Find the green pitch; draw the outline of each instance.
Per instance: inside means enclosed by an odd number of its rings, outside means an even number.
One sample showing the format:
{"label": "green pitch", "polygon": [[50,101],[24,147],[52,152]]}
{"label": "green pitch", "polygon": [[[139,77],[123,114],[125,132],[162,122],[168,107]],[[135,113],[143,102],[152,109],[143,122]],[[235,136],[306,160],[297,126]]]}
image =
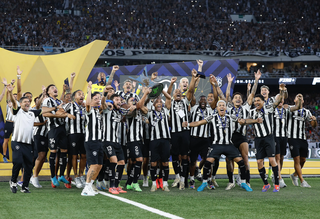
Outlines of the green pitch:
{"label": "green pitch", "polygon": [[[125,198],[160,210],[178,216],[185,218],[315,218],[319,217],[320,183],[320,178],[308,178],[306,179],[313,188],[302,188],[293,186],[290,179],[285,178],[285,181],[288,187],[281,189],[279,193],[273,193],[272,188],[265,193],[261,193],[262,183],[261,179],[251,179],[251,185],[254,191],[249,193],[236,186],[233,190],[229,191],[224,190],[227,184],[227,179],[218,179],[217,181],[220,187],[215,190],[206,190],[203,192],[187,189],[181,192],[176,188],[170,188],[171,192],[164,192],[161,190],[151,193],[148,188],[142,188],[143,192],[139,193],[130,191],[126,194],[119,195]],[[37,189],[30,185],[31,194],[24,194],[19,191],[15,194],[11,193],[8,182],[0,182],[0,188],[1,218],[71,218],[165,218],[161,216],[112,198],[104,196],[100,194],[93,197],[84,197],[80,196],[81,190],[76,188],[68,189],[61,185],[60,188],[52,189],[49,182],[41,182],[43,189]],[[201,182],[195,182],[198,188]],[[168,183],[171,185],[172,181]]]}

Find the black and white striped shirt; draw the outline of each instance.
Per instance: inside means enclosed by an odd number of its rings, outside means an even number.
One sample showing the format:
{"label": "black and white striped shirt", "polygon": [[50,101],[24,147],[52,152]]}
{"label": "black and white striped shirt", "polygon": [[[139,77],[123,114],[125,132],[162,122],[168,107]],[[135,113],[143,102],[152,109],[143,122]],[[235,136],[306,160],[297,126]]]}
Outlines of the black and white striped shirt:
{"label": "black and white striped shirt", "polygon": [[[47,125],[48,131],[50,131],[50,127],[58,127],[62,125],[65,125],[65,119],[63,118],[48,118]],[[45,99],[42,104],[42,107],[49,107],[47,108],[56,107],[60,105],[63,102],[57,99],[55,101],[53,98],[49,97]],[[52,114],[56,114],[56,112],[55,111],[51,111]]]}
{"label": "black and white striped shirt", "polygon": [[234,132],[236,132],[241,134],[244,136],[246,136],[246,127],[245,125],[241,125],[238,123],[238,119],[247,119],[249,112],[251,107],[250,106],[246,101],[243,105],[238,108],[235,108],[232,103],[228,103],[227,106],[227,111],[228,113],[231,117],[233,122],[233,126]]}
{"label": "black and white striped shirt", "polygon": [[127,137],[127,142],[130,142],[139,141],[143,139],[143,124],[141,112],[140,110],[135,110],[135,115],[134,117],[130,117],[130,116],[126,118],[126,124],[128,128]]}
{"label": "black and white striped shirt", "polygon": [[274,133],[275,137],[287,137],[287,123],[288,111],[290,110],[283,108],[283,107],[279,109],[277,106],[274,110]]}
{"label": "black and white striped shirt", "polygon": [[85,140],[86,142],[91,141],[101,140],[102,138],[102,117],[100,113],[98,108],[95,108],[91,107],[91,109],[89,112],[85,112],[86,116],[86,125]]}
{"label": "black and white striped shirt", "polygon": [[170,111],[171,121],[171,132],[174,133],[181,132],[186,130],[190,130],[190,128],[188,127],[182,127],[182,123],[186,121],[189,122],[188,115],[188,106],[190,103],[190,102],[187,98],[183,98],[181,101],[177,101],[173,100],[172,99]]}
{"label": "black and white striped shirt", "polygon": [[263,119],[263,121],[260,125],[260,123],[253,124],[255,132],[255,137],[265,137],[271,134],[273,134],[273,118],[274,110],[273,105],[270,104],[268,105],[265,104],[261,110],[262,111],[258,111],[255,109],[250,110],[250,118],[254,119],[261,118]]}
{"label": "black and white striped shirt", "polygon": [[125,146],[126,146],[127,142],[127,124],[126,122],[122,122],[119,124],[118,135],[120,145]]}
{"label": "black and white striped shirt", "polygon": [[212,144],[232,144],[231,138],[232,136],[233,131],[232,121],[231,117],[227,114],[224,115],[226,116],[221,116],[217,113],[211,115],[204,119],[209,123],[211,123],[213,134],[212,132],[213,137],[213,141]]}
{"label": "black and white striped shirt", "polygon": [[[200,105],[196,105],[191,108],[191,122],[194,122],[202,120],[213,114],[213,109],[212,111],[211,107],[207,107],[204,109],[202,109],[198,106]],[[191,127],[191,136],[204,138],[208,138],[211,136],[210,129],[210,125],[208,124],[197,127]]]}
{"label": "black and white striped shirt", "polygon": [[122,118],[121,112],[118,110],[111,110],[107,109],[103,111],[103,141],[107,141],[111,142],[120,143],[118,135],[119,133],[119,129]]}
{"label": "black and white striped shirt", "polygon": [[168,120],[169,120],[169,111],[167,108],[163,107],[161,111],[162,112],[155,111],[157,110],[151,109],[154,107],[150,107],[152,108],[149,108],[148,116],[150,128],[150,141],[152,141],[158,139],[169,139],[171,138]]}
{"label": "black and white striped shirt", "polygon": [[[306,133],[305,124],[306,120],[311,121],[312,114],[308,109],[302,108],[302,109],[291,112],[289,112],[288,117],[288,138],[306,140]],[[290,106],[289,108],[292,107],[294,106]]]}
{"label": "black and white striped shirt", "polygon": [[270,97],[266,100],[265,101],[265,105],[273,105],[273,104],[275,101],[275,97]]}
{"label": "black and white striped shirt", "polygon": [[119,90],[114,93],[120,95],[121,98],[125,100],[128,98],[135,97],[136,101],[139,101],[140,100],[139,96],[135,93],[131,92],[125,93],[124,91],[120,90]]}
{"label": "black and white striped shirt", "polygon": [[29,144],[32,144],[33,134],[33,127],[35,119],[35,118],[41,114],[41,110],[30,110],[26,112],[19,107],[18,108],[17,110],[13,109],[13,115],[15,115],[16,116],[15,121],[14,128],[11,140],[17,142]]}
{"label": "black and white striped shirt", "polygon": [[[47,136],[48,130],[46,126],[47,125],[40,125],[42,126],[37,126],[34,128],[33,135],[37,135],[45,137]],[[46,121],[46,119],[42,114],[40,115],[37,117],[36,116],[35,122],[38,123],[42,123]]]}
{"label": "black and white striped shirt", "polygon": [[75,102],[70,102],[72,103],[67,103],[67,104],[63,106],[64,110],[68,113],[75,116],[76,117],[74,120],[67,117],[66,118],[66,129],[68,134],[84,134],[85,132],[85,118],[86,120],[85,111],[86,111],[84,107],[80,106]]}

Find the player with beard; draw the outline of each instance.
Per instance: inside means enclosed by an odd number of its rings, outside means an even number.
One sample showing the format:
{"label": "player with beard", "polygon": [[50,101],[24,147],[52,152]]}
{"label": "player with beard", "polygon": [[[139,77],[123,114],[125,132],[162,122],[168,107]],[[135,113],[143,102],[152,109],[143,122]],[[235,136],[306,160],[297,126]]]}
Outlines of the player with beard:
{"label": "player with beard", "polygon": [[[212,144],[208,150],[206,161],[204,168],[203,181],[202,185],[196,191],[201,192],[208,186],[207,182],[211,167],[215,159],[220,157],[224,153],[230,160],[234,160],[239,166],[241,173],[241,187],[247,191],[252,191],[252,189],[245,183],[246,173],[244,162],[239,152],[232,144],[231,138],[233,131],[232,119],[226,112],[226,103],[223,99],[217,102],[217,113],[209,116],[202,120],[190,123],[186,122],[182,123],[184,127],[198,127],[202,125],[209,123],[213,126],[213,136],[214,136]],[[259,122],[257,120],[250,120],[247,124]]]}
{"label": "player with beard", "polygon": [[[65,112],[63,109],[56,111],[54,110],[50,112],[44,113],[43,112],[43,116],[48,118],[47,126],[48,130],[48,135],[50,150],[50,154],[49,161],[50,165],[51,179],[53,186],[60,186],[59,181],[68,184],[69,182],[65,179],[64,174],[65,169],[67,164],[67,155],[68,141],[66,133],[65,124],[65,118],[67,117],[70,119],[75,119],[75,116]],[[48,97],[44,100],[42,106],[42,110],[47,111],[47,108],[57,107],[63,103],[57,99],[58,91],[55,85],[51,84],[46,89],[46,93]],[[60,176],[57,181],[55,170],[55,161],[58,148],[61,150],[60,157]]]}
{"label": "player with beard", "polygon": [[123,86],[123,91],[119,90],[115,92],[118,95],[125,101],[129,95],[129,97],[134,97],[139,101],[140,99],[136,93],[132,93],[131,91],[133,86],[132,83],[132,81],[128,79],[129,80],[125,80]]}
{"label": "player with beard", "polygon": [[[127,114],[127,110],[121,108],[121,98],[118,94],[114,94],[110,97],[110,101],[106,102],[105,96],[102,99],[103,121],[103,140],[102,147],[104,152],[108,157],[110,162],[109,169],[110,185],[109,192],[113,194],[126,193],[126,191],[123,191],[121,187],[119,187],[119,183],[121,180],[125,164],[124,159],[124,154],[121,146],[119,142],[119,136],[118,138],[119,130],[119,125],[121,122],[122,114]],[[135,109],[135,106],[130,108],[131,112]],[[117,165],[117,171],[115,169]]]}
{"label": "player with beard", "polygon": [[271,163],[275,181],[274,184],[274,188],[273,192],[279,192],[280,188],[279,184],[278,171],[278,166],[275,160],[275,145],[273,133],[274,126],[273,121],[274,114],[274,110],[279,104],[284,95],[286,89],[284,84],[280,84],[279,88],[280,92],[279,98],[277,98],[273,104],[266,104],[264,101],[264,97],[260,94],[255,95],[254,101],[255,109],[250,110],[250,118],[255,119],[262,118],[264,123],[258,124],[254,124],[255,138],[256,157],[260,176],[263,181],[264,185],[261,192],[265,192],[271,187],[268,182],[264,165],[264,158],[267,157],[269,158],[269,163]]}
{"label": "player with beard", "polygon": [[[261,76],[261,72],[259,70],[255,75],[255,81],[251,92],[247,99],[247,101],[243,104],[242,94],[237,92],[233,94],[232,99],[230,97],[230,93],[231,85],[233,81],[234,77],[229,74],[227,76],[228,82],[228,86],[226,92],[226,99],[228,99],[227,111],[233,120],[234,133],[232,135],[232,141],[235,147],[238,148],[244,161],[246,169],[246,182],[250,188],[250,169],[248,157],[249,147],[246,137],[246,126],[238,124],[238,119],[246,119],[248,116],[258,84],[258,82]],[[233,173],[234,166],[233,162],[227,162],[228,170]],[[228,185],[226,190],[229,190],[235,187],[235,183],[229,181]],[[233,181],[233,176],[232,179]]]}
{"label": "player with beard", "polygon": [[[199,154],[204,161],[205,161],[208,150],[210,146],[211,136],[209,125],[198,127],[191,127],[190,148],[190,163],[191,161],[190,168],[190,180],[189,184],[191,189],[195,189],[194,173],[195,173],[196,162]],[[207,100],[205,96],[200,96],[199,103],[191,108],[191,121],[194,122],[202,120],[208,116],[213,114],[214,109],[215,109],[218,98],[217,92],[214,83],[213,78],[213,74],[210,78],[210,82],[213,86],[214,94],[213,101],[210,101],[209,108],[208,105]],[[209,187],[211,186],[209,183]]]}
{"label": "player with beard", "polygon": [[297,110],[290,110],[297,107],[293,106],[289,106],[290,112],[288,116],[288,141],[291,154],[294,160],[294,165],[295,171],[290,177],[294,186],[299,186],[298,178],[301,181],[300,187],[304,187],[309,188],[311,187],[303,177],[302,174],[302,169],[306,161],[308,154],[308,143],[306,137],[306,131],[305,124],[308,120],[314,129],[317,125],[317,120],[315,116],[313,116],[310,110],[306,109],[302,106],[304,102],[302,94],[297,94],[294,101],[297,106],[301,101],[301,109]]}
{"label": "player with beard", "polygon": [[[187,158],[189,149],[190,137],[189,127],[183,127],[182,123],[189,120],[188,115],[188,107],[193,97],[194,93],[194,89],[195,83],[201,78],[197,74],[197,72],[194,68],[192,71],[192,78],[189,89],[186,94],[186,98],[182,98],[182,93],[180,89],[175,89],[173,96],[173,100],[171,103],[170,111],[171,119],[171,131],[172,135],[171,140],[172,146],[171,150],[172,158],[172,163],[176,176],[176,177],[171,187],[175,187],[179,184],[179,189],[184,191],[185,187],[185,178],[187,178],[188,173],[187,171],[189,163]],[[173,77],[169,86],[168,90],[168,94],[171,95],[173,85],[177,78]],[[181,155],[181,160],[182,170],[180,167],[179,155]]]}

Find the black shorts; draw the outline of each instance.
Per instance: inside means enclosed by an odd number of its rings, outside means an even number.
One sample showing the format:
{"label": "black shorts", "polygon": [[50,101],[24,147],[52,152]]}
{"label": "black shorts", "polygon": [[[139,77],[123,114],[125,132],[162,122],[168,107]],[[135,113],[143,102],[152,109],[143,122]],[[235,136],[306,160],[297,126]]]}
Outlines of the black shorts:
{"label": "black shorts", "polygon": [[11,135],[13,131],[14,125],[14,123],[9,121],[6,121],[5,125],[4,126],[4,138],[6,139],[10,138]]}
{"label": "black shorts", "polygon": [[256,159],[263,159],[266,157],[274,157],[275,155],[275,144],[273,135],[268,135],[268,136],[260,138],[257,138],[257,137],[254,139],[256,151]]}
{"label": "black shorts", "polygon": [[107,156],[109,158],[113,156],[116,156],[118,161],[124,160],[124,153],[122,149],[122,146],[118,143],[106,141],[104,142],[102,142],[102,148],[104,152]]}
{"label": "black shorts", "polygon": [[234,158],[241,157],[241,155],[239,151],[234,145],[230,144],[226,145],[227,144],[212,144],[208,149],[207,158],[212,158],[219,159],[222,153],[223,154],[230,160],[233,160]]}
{"label": "black shorts", "polygon": [[292,138],[288,139],[289,147],[291,153],[291,157],[293,158],[298,156],[306,158],[307,156],[308,158],[308,152],[309,152],[308,148],[308,144],[307,140],[297,139],[290,139]]}
{"label": "black shorts", "polygon": [[247,141],[246,137],[241,134],[237,132],[234,132],[232,135],[231,141],[232,140],[234,146],[239,149],[240,145],[245,142],[246,144],[247,142]]}
{"label": "black shorts", "polygon": [[151,158],[150,162],[156,162],[159,160],[161,160],[161,162],[169,162],[170,156],[170,143],[169,139],[155,139],[157,140],[150,141],[150,148]]}
{"label": "black shorts", "polygon": [[50,150],[65,149],[69,148],[68,147],[68,140],[65,128],[64,126],[54,127],[52,127],[51,125],[50,130],[48,133],[49,146]]}
{"label": "black shorts", "polygon": [[85,134],[70,134],[68,137],[68,141],[69,145],[68,150],[69,154],[75,155],[82,154],[86,154],[86,151],[84,145],[85,138]]}
{"label": "black shorts", "polygon": [[48,150],[48,138],[40,135],[34,135],[34,150],[38,152],[36,153],[42,152],[46,152],[47,154]]}
{"label": "black shorts", "polygon": [[190,155],[189,153],[191,163],[193,163],[197,161],[198,157],[199,154],[203,160],[204,159],[205,159],[207,155],[208,149],[210,147],[211,143],[211,141],[210,143],[211,138],[198,138],[191,136],[190,139]]}
{"label": "black shorts", "polygon": [[275,137],[275,154],[280,154],[281,156],[285,156],[286,154],[286,149],[288,140],[287,137]]}
{"label": "black shorts", "polygon": [[97,165],[102,165],[103,163],[104,154],[101,145],[101,141],[96,140],[94,141],[89,141],[84,143],[85,148],[86,152],[86,157],[88,165],[94,165],[99,164]]}
{"label": "black shorts", "polygon": [[149,158],[150,156],[150,149],[149,147],[150,143],[150,139],[144,139],[144,143],[142,145],[142,149],[141,147],[142,152],[142,156],[145,158]]}
{"label": "black shorts", "polygon": [[136,141],[134,142],[127,142],[127,147],[129,154],[129,158],[134,159],[141,157],[142,157],[142,149],[141,151],[142,146],[142,142],[140,141]]}
{"label": "black shorts", "polygon": [[171,143],[172,145],[171,150],[171,154],[174,155],[188,155],[190,140],[190,132],[188,131],[181,131],[183,132],[173,133],[172,132],[171,139]]}

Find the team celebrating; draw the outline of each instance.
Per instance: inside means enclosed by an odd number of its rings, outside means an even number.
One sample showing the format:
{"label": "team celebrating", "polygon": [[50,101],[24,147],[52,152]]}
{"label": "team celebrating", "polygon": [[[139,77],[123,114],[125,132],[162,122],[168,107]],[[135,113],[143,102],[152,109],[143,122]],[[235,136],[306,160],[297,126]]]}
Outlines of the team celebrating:
{"label": "team celebrating", "polygon": [[[255,75],[255,81],[252,88],[249,84],[246,98],[240,93],[236,92],[231,96],[231,86],[234,79],[231,74],[227,74],[228,84],[225,94],[221,91],[218,81],[213,74],[208,79],[213,89],[207,96],[201,95],[197,101],[194,95],[200,80],[199,72],[202,72],[203,61],[197,60],[198,70],[192,69],[190,83],[188,78],[182,78],[174,91],[177,77],[172,77],[169,87],[154,99],[148,98],[153,89],[141,85],[135,90],[135,81],[127,80],[123,82],[123,90],[119,90],[119,83],[112,78],[120,66],[114,66],[107,82],[105,73],[99,73],[97,84],[88,83],[86,95],[82,90],[72,91],[75,73],[71,73],[69,86],[64,84],[62,96],[58,100],[58,88],[53,84],[42,86],[42,93],[34,99],[35,106],[31,107],[33,95],[29,92],[22,92],[21,84],[22,70],[17,67],[17,94],[13,92],[15,85],[15,79],[9,83],[3,78],[4,87],[0,97],[0,101],[7,96],[7,113],[5,127],[5,137],[3,145],[4,161],[11,134],[12,160],[13,164],[10,188],[14,194],[20,185],[22,193],[29,193],[29,181],[35,188],[41,188],[38,176],[47,157],[50,168],[51,187],[56,188],[62,183],[69,189],[73,184],[82,191],[81,196],[96,196],[99,190],[106,190],[115,195],[129,191],[142,192],[138,180],[143,171],[143,187],[149,187],[148,174],[152,180],[151,192],[161,189],[166,192],[175,187],[182,191],[187,188],[195,189],[195,178],[203,182],[196,190],[201,193],[205,188],[213,190],[220,186],[215,179],[221,155],[225,155],[229,182],[225,190],[231,190],[238,184],[241,189],[249,192],[253,191],[250,184],[249,146],[246,137],[247,125],[253,125],[255,137],[254,141],[258,170],[263,183],[262,193],[271,188],[264,164],[264,159],[268,157],[273,176],[273,193],[287,186],[281,176],[282,165],[288,143],[294,163],[295,172],[290,177],[294,186],[306,187],[311,187],[302,176],[302,170],[308,155],[308,145],[305,126],[306,122],[310,122],[312,127],[317,127],[317,120],[308,109],[303,107],[303,94],[297,94],[292,105],[283,104],[288,95],[285,84],[280,84],[278,95],[269,98],[269,88],[265,85],[261,86],[260,93],[256,94],[261,73],[259,69]],[[168,182],[170,155],[175,177],[170,189]],[[124,186],[119,186],[125,169],[128,176]],[[239,176],[234,179],[234,162],[238,164]],[[151,75],[151,82],[157,78],[157,71]],[[23,173],[21,178],[18,182],[19,171]],[[74,180],[70,175],[72,169],[74,174]],[[199,155],[202,160],[197,162]],[[116,89],[111,86],[112,81]]]}

